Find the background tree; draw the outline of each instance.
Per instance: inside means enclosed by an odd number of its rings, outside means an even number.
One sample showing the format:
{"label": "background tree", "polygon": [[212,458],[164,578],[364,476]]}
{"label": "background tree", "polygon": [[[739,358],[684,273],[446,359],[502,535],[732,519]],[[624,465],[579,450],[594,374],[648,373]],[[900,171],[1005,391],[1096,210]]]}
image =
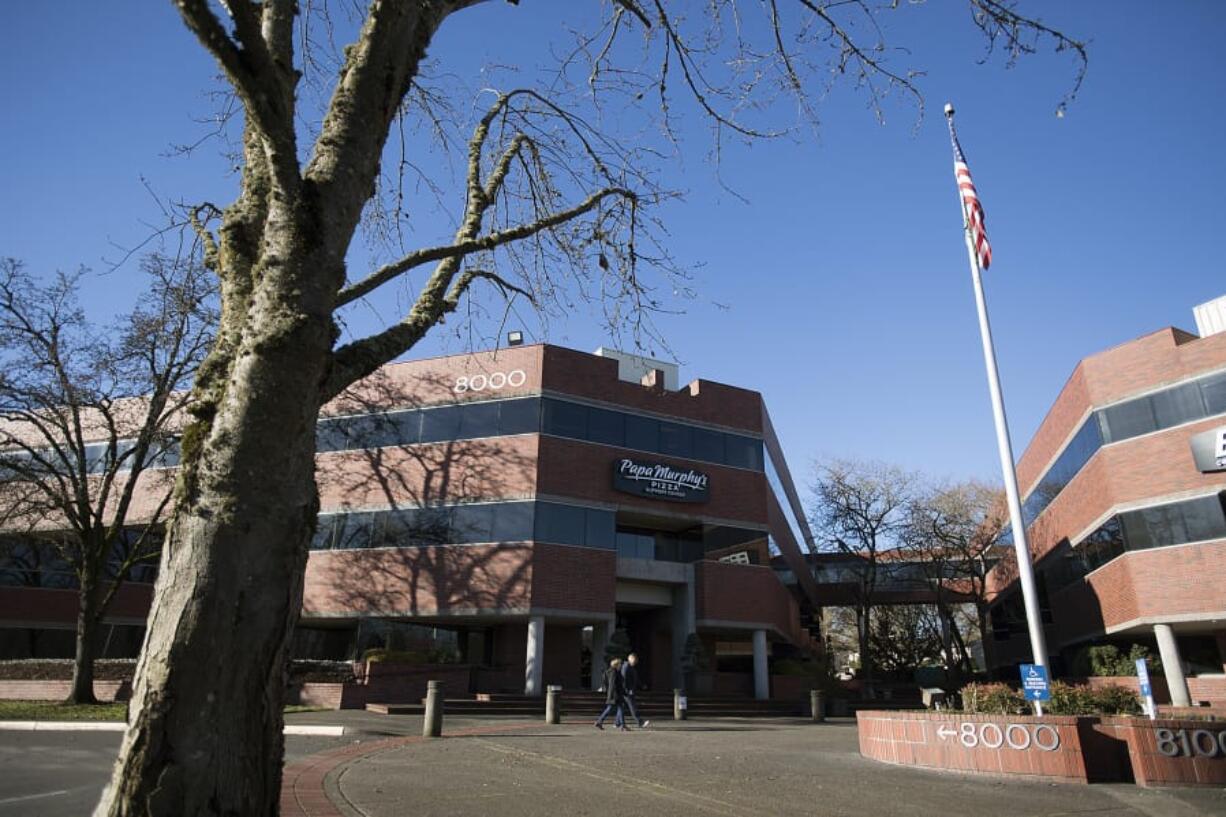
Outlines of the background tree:
{"label": "background tree", "polygon": [[[130,723],[99,814],[272,814],[278,809],[286,648],[299,613],[307,549],[318,508],[314,472],[314,435],[320,406],[406,351],[462,305],[475,284],[545,312],[591,302],[610,326],[627,327],[641,341],[652,337],[651,313],[664,307],[658,290],[685,292],[684,272],[670,259],[654,207],[673,194],[659,184],[657,169],[670,155],[676,117],[696,113],[714,126],[717,149],[730,135],[751,140],[787,134],[794,123],[777,124],[786,109],[810,124],[831,78],[846,77],[864,89],[876,107],[891,90],[919,99],[912,72],[891,66],[874,20],[878,8],[862,2],[715,0],[696,12],[692,3],[647,0],[565,5],[599,12],[570,43],[559,43],[557,71],[522,84],[499,82],[500,72],[483,73],[475,96],[427,61],[426,52],[440,26],[480,23],[476,0],[372,0],[362,13],[353,4],[283,0],[175,0],[186,26],[218,63],[242,115],[240,192],[228,207],[191,207],[190,218],[222,287],[218,336],[196,379],[168,543],[135,682]],[[460,161],[455,235],[438,243],[405,240],[404,251],[377,269],[351,272],[345,263],[364,211],[399,242],[405,176],[421,166],[393,133],[435,133],[439,152]],[[973,23],[1013,58],[1048,37],[1056,47],[1082,47],[999,0],[969,0]],[[338,344],[347,307],[390,284],[407,304],[392,322]],[[426,175],[422,188],[445,195]],[[415,285],[405,276],[426,269]]]}
{"label": "background tree", "polygon": [[901,546],[907,509],[917,487],[918,475],[884,463],[835,460],[817,465],[812,489],[813,499],[811,522],[818,547],[826,552],[839,553],[854,557],[852,590],[861,673],[866,695],[873,695],[873,657],[870,637],[872,616],[878,586],[889,568],[882,555]]}
{"label": "background tree", "polygon": [[[1005,521],[1000,490],[983,482],[968,482],[929,488],[913,499],[908,508],[904,540],[915,561],[921,565],[934,596],[936,612],[941,618],[946,667],[968,673],[974,670],[971,653],[962,625],[962,611],[968,603],[975,611],[969,620],[990,667],[989,652],[991,642],[987,612],[987,577],[999,558],[998,553]],[[951,683],[958,685],[959,678],[952,678]]]}
{"label": "background tree", "polygon": [[932,605],[903,604],[881,606],[875,609],[871,622],[869,640],[875,664],[883,673],[912,674],[917,668],[937,664],[943,660],[942,625],[937,611]]}
{"label": "background tree", "polygon": [[5,540],[5,566],[26,576],[29,583],[42,583],[48,566],[71,573],[78,593],[75,659],[70,702],[94,702],[93,663],[98,626],[119,589],[137,566],[157,559],[162,518],[171,496],[172,478],[160,466],[172,464],[175,425],[188,398],[190,378],[210,342],[213,323],[211,278],[190,260],[150,254],[141,264],[149,286],[132,311],[102,330],[88,321],[78,301],[86,273],[60,274],[41,285],[15,259],[0,260],[0,533]]}

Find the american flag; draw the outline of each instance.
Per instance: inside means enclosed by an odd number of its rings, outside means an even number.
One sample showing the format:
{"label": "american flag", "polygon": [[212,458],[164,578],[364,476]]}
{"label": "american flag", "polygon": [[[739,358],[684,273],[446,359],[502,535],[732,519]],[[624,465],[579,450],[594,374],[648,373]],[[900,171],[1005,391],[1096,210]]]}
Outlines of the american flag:
{"label": "american flag", "polygon": [[967,224],[980,267],[984,269],[989,268],[992,257],[991,247],[987,237],[984,211],[980,202],[964,155],[955,132],[952,117],[948,117],[948,121],[953,149],[955,176],[964,208]]}

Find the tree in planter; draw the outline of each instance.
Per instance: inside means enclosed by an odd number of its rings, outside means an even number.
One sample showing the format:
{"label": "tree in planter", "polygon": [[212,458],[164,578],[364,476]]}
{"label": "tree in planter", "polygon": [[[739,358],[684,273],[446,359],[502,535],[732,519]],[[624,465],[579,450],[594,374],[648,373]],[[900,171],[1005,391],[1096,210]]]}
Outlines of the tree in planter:
{"label": "tree in planter", "polygon": [[[561,56],[558,71],[538,84],[500,88],[478,99],[479,117],[457,145],[456,113],[473,100],[429,65],[425,54],[443,23],[480,20],[475,0],[372,0],[362,15],[350,4],[176,0],[185,25],[218,63],[242,113],[241,187],[237,199],[224,210],[204,203],[189,214],[222,287],[222,312],[217,339],[194,384],[193,423],[185,432],[176,506],[135,687],[130,725],[99,814],[272,814],[277,808],[283,747],[281,708],[287,643],[299,613],[306,553],[319,506],[314,478],[314,439],[320,406],[415,345],[481,285],[547,310],[594,302],[608,323],[650,335],[650,314],[662,306],[648,276],[653,269],[671,291],[688,287],[669,257],[652,208],[671,197],[654,172],[658,159],[674,150],[675,119],[687,105],[715,127],[718,148],[729,134],[752,140],[788,132],[770,125],[781,93],[813,123],[813,105],[832,77],[849,76],[878,104],[890,89],[919,98],[911,74],[887,65],[868,3],[716,1],[693,15],[690,4],[663,0],[619,0],[605,5]],[[442,243],[414,245],[383,266],[350,278],[346,260],[364,210],[393,235],[403,226],[402,186],[382,174],[385,153],[400,173],[420,166],[388,136],[417,126],[459,149],[461,167],[455,235]],[[1082,52],[1082,46],[995,0],[970,0],[973,25],[1012,57],[1031,52],[1038,36]],[[338,345],[344,308],[425,268],[399,318],[372,333]],[[333,52],[327,46],[347,30],[348,14],[359,16],[353,42]]]}
{"label": "tree in planter", "polygon": [[141,262],[149,285],[133,310],[104,332],[89,323],[78,301],[85,273],[59,274],[43,284],[33,278],[16,259],[0,260],[0,536],[0,564],[26,577],[26,584],[46,585],[48,566],[59,572],[52,586],[76,586],[78,599],[75,660],[69,702],[94,703],[93,663],[98,626],[122,584],[136,571],[158,557],[164,513],[171,498],[172,478],[161,467],[170,464],[177,422],[187,401],[191,376],[205,353],[215,320],[212,281],[196,261],[153,254]]}

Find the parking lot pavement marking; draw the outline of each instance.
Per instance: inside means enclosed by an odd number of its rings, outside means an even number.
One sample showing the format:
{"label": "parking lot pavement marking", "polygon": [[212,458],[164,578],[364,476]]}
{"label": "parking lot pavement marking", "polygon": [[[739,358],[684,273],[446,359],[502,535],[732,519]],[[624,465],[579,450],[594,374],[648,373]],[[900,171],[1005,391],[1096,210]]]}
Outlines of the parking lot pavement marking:
{"label": "parking lot pavement marking", "polygon": [[633,788],[641,793],[681,802],[701,810],[730,817],[758,817],[759,812],[753,809],[743,808],[732,803],[707,796],[672,787],[650,780],[608,772],[563,758],[501,744],[487,738],[477,738],[476,743],[489,750],[544,764],[560,770],[571,771],[606,782]]}
{"label": "parking lot pavement marking", "polygon": [[59,790],[50,792],[0,799],[0,806],[1,806],[58,796],[62,796],[68,794],[69,790]]}

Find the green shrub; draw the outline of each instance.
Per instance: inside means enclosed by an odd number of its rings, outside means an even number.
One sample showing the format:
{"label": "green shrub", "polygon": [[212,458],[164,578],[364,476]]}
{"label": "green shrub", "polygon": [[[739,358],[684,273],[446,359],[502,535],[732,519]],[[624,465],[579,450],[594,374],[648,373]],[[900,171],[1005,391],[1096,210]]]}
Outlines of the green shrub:
{"label": "green shrub", "polygon": [[1055,715],[1096,715],[1139,714],[1141,709],[1137,694],[1133,691],[1122,686],[1112,685],[1096,689],[1083,685],[1072,685],[1058,681],[1051,683],[1051,700],[1044,704],[1045,711]]}
{"label": "green shrub", "polygon": [[1025,714],[1028,710],[1028,704],[1021,692],[1003,683],[969,683],[962,688],[961,693],[963,711],[975,714]]}
{"label": "green shrub", "polygon": [[1097,645],[1087,648],[1084,653],[1084,658],[1075,662],[1079,669],[1087,670],[1090,676],[1136,676],[1136,661],[1143,658],[1148,660],[1151,672],[1160,672],[1162,668],[1160,659],[1151,655],[1149,649],[1141,644],[1133,643],[1126,655],[1114,644]]}

